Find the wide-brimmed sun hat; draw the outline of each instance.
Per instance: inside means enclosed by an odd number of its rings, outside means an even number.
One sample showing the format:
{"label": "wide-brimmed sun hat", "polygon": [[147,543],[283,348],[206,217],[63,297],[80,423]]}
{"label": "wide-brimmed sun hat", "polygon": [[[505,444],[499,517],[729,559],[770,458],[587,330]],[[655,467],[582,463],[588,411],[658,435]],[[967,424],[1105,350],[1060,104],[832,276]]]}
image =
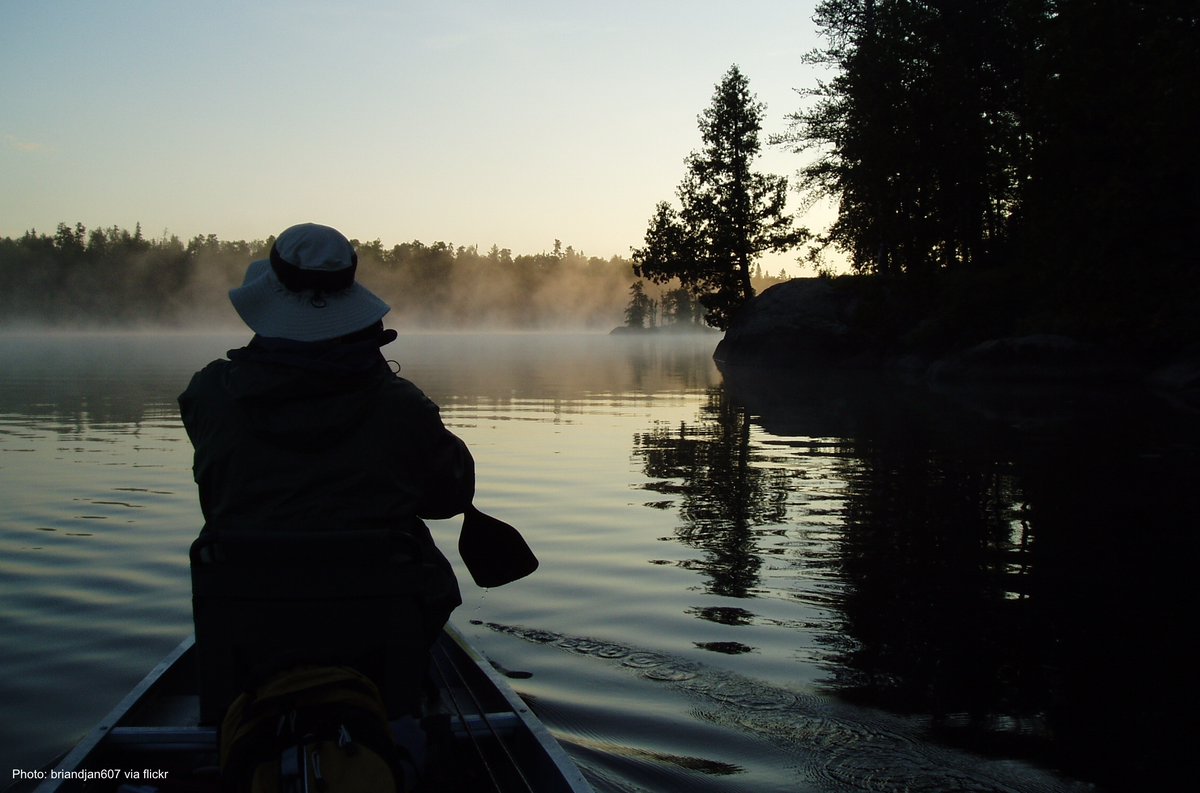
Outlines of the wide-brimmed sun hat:
{"label": "wide-brimmed sun hat", "polygon": [[356,281],[357,254],[349,241],[336,229],[312,223],[291,226],[280,234],[271,250],[269,259],[253,261],[249,266],[242,285],[229,291],[230,300],[242,320],[259,336],[310,342],[337,338],[365,328],[380,320],[391,309],[386,303]]}

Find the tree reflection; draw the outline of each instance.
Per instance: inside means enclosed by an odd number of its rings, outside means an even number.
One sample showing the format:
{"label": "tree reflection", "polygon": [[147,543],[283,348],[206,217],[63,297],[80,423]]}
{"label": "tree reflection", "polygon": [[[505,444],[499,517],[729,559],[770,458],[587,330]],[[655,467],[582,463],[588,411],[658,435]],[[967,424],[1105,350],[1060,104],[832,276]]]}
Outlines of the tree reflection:
{"label": "tree reflection", "polygon": [[[678,541],[704,552],[691,566],[704,574],[708,591],[732,597],[801,595],[820,564],[829,624],[813,636],[823,644],[828,686],[844,699],[922,717],[942,739],[977,751],[1044,760],[1082,777],[1120,786],[1169,776],[1185,746],[1177,727],[1200,710],[1188,662],[1191,630],[1185,611],[1200,519],[1195,483],[1200,473],[1200,420],[1166,410],[1151,394],[982,390],[945,395],[888,381],[828,375],[775,377],[726,371],[724,386],[711,389],[695,421],[655,429],[635,438],[651,490],[675,497],[661,504],[679,508]],[[807,532],[801,508],[812,484],[797,470],[815,462],[815,439],[836,439],[836,453],[824,452],[820,462],[840,484],[836,527],[822,526],[835,551],[826,558],[808,558],[804,543],[771,544],[774,534]],[[716,607],[692,611],[699,618],[736,626],[754,620],[744,612]],[[763,583],[762,566],[770,553],[773,568],[794,565],[797,584]],[[709,648],[734,654],[744,647]]]}
{"label": "tree reflection", "polygon": [[861,695],[892,708],[930,712],[937,716],[960,714],[973,723],[984,723],[1002,701],[1007,713],[1036,711],[1025,707],[1030,679],[1016,671],[1021,665],[1021,625],[1026,614],[1020,572],[1029,568],[1030,523],[1024,522],[1011,466],[958,449],[935,448],[915,438],[899,445],[882,438],[855,441],[845,474],[848,486],[838,566],[845,586],[841,606],[847,638],[833,669],[833,679],[844,695]]}
{"label": "tree reflection", "polygon": [[675,532],[680,542],[704,552],[703,558],[689,565],[702,571],[707,577],[706,589],[714,594],[743,598],[749,596],[759,581],[762,562],[754,527],[781,523],[786,518],[787,471],[755,465],[751,453],[751,423],[748,411],[731,400],[723,387],[710,389],[695,423],[681,422],[678,427],[662,426],[635,437],[635,454],[643,459],[645,475],[653,481],[647,486],[648,490],[678,497],[682,522]]}

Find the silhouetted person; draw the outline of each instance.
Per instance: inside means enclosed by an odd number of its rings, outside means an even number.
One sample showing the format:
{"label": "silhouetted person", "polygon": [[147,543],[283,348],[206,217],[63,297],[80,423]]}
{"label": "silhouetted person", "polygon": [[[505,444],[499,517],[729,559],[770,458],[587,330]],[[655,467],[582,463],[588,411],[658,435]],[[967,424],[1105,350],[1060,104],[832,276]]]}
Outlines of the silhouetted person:
{"label": "silhouetted person", "polygon": [[268,259],[250,263],[243,284],[228,293],[237,312],[255,334],[247,346],[228,351],[228,360],[215,360],[195,375],[179,400],[184,425],[195,449],[194,470],[206,532],[286,532],[389,529],[411,533],[420,544],[424,563],[426,630],[439,630],[461,599],[455,575],[420,518],[445,519],[467,510],[474,494],[474,462],[464,443],[443,426],[437,406],[410,382],[395,375],[379,349],[398,335],[381,324],[390,307],[355,280],[357,255],[345,236],[326,226],[304,223],[281,232]]}

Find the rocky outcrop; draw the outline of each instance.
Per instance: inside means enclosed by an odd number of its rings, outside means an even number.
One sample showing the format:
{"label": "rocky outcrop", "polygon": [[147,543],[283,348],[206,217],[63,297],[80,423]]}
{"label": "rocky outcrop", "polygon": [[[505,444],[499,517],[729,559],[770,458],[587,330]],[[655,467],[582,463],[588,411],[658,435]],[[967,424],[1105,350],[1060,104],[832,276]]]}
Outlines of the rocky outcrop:
{"label": "rocky outcrop", "polygon": [[713,355],[717,362],[738,365],[763,365],[777,367],[792,367],[813,364],[839,364],[854,360],[867,352],[851,321],[856,299],[848,290],[838,288],[831,280],[822,278],[798,278],[772,286],[750,301],[738,313]]}
{"label": "rocky outcrop", "polygon": [[1200,405],[1200,354],[1164,361],[1159,356],[1118,354],[1108,348],[1060,335],[1034,334],[994,339],[934,357],[907,348],[896,339],[868,338],[855,317],[863,303],[862,291],[841,281],[821,278],[801,278],[773,286],[742,307],[713,355],[721,367],[744,366],[796,371],[810,368],[890,370],[944,384],[968,383],[1021,384],[1059,386],[1118,384],[1141,384],[1178,394]]}

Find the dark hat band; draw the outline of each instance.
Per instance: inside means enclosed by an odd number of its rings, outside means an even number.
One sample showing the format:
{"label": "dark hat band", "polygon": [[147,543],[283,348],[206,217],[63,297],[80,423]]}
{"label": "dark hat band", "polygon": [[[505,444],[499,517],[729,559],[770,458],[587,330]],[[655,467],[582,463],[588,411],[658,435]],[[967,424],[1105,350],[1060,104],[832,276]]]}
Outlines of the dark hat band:
{"label": "dark hat band", "polygon": [[269,254],[270,266],[284,287],[293,292],[312,290],[320,292],[335,292],[347,289],[353,285],[357,263],[357,253],[351,252],[351,266],[337,270],[320,270],[304,269],[284,260],[273,245]]}

